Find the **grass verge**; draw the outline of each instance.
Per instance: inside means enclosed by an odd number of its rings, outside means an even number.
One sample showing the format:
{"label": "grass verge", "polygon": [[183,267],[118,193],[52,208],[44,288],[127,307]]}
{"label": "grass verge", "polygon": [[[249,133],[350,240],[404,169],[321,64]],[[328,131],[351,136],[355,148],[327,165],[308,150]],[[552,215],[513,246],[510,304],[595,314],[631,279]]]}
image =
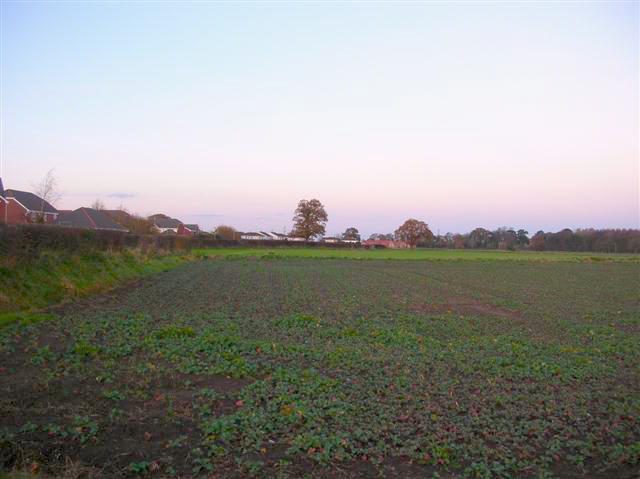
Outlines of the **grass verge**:
{"label": "grass verge", "polygon": [[37,310],[68,300],[112,288],[128,280],[171,269],[191,259],[188,255],[171,255],[157,256],[144,255],[134,250],[115,253],[107,252],[93,252],[81,255],[56,252],[42,253],[38,259],[24,262],[5,257],[0,263],[0,328],[16,321],[31,323],[50,319],[51,315]]}

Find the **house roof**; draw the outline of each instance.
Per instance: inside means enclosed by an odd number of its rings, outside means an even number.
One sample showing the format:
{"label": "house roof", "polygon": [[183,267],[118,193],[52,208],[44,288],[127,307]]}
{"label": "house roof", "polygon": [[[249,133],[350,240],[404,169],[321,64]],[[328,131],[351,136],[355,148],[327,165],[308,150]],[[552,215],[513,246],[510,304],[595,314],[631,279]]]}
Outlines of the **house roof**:
{"label": "house roof", "polygon": [[115,222],[104,212],[90,208],[81,207],[73,211],[61,211],[57,222],[59,225],[77,228],[101,230],[107,230],[127,232],[128,230]]}
{"label": "house roof", "polygon": [[28,210],[38,212],[57,214],[58,210],[45,200],[30,192],[9,189],[5,191],[6,198],[13,198]]}
{"label": "house roof", "polygon": [[133,218],[131,214],[126,211],[122,210],[99,210],[106,215],[112,220],[121,226],[128,227],[125,225],[131,225],[131,221]]}
{"label": "house roof", "polygon": [[255,232],[244,232],[246,233],[241,233],[241,235],[246,236],[265,236],[261,233]]}
{"label": "house roof", "polygon": [[176,219],[172,218],[165,217],[161,217],[157,216],[150,217],[154,223],[156,227],[165,229],[166,228],[178,228],[182,222]]}
{"label": "house roof", "polygon": [[0,199],[4,200],[6,203],[5,197],[4,199],[5,193],[3,186],[2,179],[3,178],[0,178]]}
{"label": "house roof", "polygon": [[122,210],[100,210],[104,213],[116,221],[125,219],[129,219],[132,215],[126,211]]}
{"label": "house roof", "polygon": [[192,231],[199,231],[199,225],[195,224],[184,224],[184,226],[188,229]]}

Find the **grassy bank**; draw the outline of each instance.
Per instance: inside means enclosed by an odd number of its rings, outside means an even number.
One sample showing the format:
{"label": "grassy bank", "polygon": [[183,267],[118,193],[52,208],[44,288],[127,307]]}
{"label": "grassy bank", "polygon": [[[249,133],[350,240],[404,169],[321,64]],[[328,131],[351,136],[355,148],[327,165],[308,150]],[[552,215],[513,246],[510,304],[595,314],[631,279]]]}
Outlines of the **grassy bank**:
{"label": "grassy bank", "polygon": [[5,257],[0,263],[0,327],[17,320],[27,322],[47,319],[47,315],[38,311],[44,308],[77,297],[112,288],[128,280],[171,269],[187,261],[189,257],[185,255],[148,256],[135,251],[126,251],[118,253],[96,252],[79,255],[60,252],[42,253],[38,259],[26,262]]}
{"label": "grassy bank", "polygon": [[566,262],[595,262],[599,261],[632,262],[640,262],[640,255],[626,254],[620,254],[565,252],[512,251],[492,250],[407,249],[403,250],[383,249],[368,250],[364,249],[344,249],[319,247],[315,248],[306,248],[282,247],[280,248],[211,248],[194,250],[194,254],[203,257],[211,257],[242,258],[246,257],[267,258],[323,258],[346,259],[383,259],[406,260],[451,261],[505,261]]}

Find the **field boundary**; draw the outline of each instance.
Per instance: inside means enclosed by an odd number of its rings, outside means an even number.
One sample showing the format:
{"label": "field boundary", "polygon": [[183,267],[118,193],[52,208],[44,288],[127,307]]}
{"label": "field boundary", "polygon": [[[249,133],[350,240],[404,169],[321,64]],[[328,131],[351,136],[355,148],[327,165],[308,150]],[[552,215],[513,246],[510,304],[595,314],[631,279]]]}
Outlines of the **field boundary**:
{"label": "field boundary", "polygon": [[226,259],[230,260],[247,258],[267,260],[310,259],[390,260],[409,261],[509,261],[552,263],[557,262],[580,262],[585,263],[608,262],[625,262],[640,263],[640,254],[619,253],[548,252],[528,251],[479,250],[456,250],[427,248],[407,249],[378,249],[374,250],[358,249],[341,249],[325,247],[308,248],[304,247],[270,248],[254,247],[250,248],[242,247],[226,247],[224,248],[196,248],[191,252],[196,256],[212,259]]}

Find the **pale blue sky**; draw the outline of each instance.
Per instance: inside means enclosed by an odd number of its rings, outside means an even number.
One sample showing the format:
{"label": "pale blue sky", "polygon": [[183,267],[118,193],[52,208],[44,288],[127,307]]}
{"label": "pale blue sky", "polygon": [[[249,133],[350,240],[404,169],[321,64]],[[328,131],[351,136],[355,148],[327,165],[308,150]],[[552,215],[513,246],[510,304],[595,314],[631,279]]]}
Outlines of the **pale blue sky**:
{"label": "pale blue sky", "polygon": [[287,228],[298,199],[316,197],[325,203],[330,217],[328,234],[353,225],[365,233],[390,232],[409,216],[422,219],[441,232],[510,226],[550,230],[566,227],[639,227],[639,63],[639,2],[607,2],[595,3],[525,2],[513,3],[331,3],[125,3],[3,2],[1,26],[2,174],[5,186],[25,190],[54,167],[63,193],[59,208],[76,208],[100,198],[111,208],[121,204],[142,214],[163,212],[209,228],[224,222],[242,230]]}

